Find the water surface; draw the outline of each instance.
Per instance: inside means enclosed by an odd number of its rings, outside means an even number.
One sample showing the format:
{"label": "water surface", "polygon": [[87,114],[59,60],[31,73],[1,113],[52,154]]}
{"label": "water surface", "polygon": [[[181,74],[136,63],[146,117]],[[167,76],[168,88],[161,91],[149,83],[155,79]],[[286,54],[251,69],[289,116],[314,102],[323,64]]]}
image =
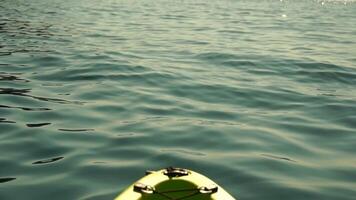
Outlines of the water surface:
{"label": "water surface", "polygon": [[356,1],[276,0],[223,0],[219,1],[185,0],[174,1],[164,0],[63,0],[0,0],[0,199],[113,199],[117,193],[140,177],[146,169],[158,169],[169,166],[185,167],[201,172],[216,181],[234,196],[244,200],[263,199],[297,199],[350,200],[356,197],[356,88]]}

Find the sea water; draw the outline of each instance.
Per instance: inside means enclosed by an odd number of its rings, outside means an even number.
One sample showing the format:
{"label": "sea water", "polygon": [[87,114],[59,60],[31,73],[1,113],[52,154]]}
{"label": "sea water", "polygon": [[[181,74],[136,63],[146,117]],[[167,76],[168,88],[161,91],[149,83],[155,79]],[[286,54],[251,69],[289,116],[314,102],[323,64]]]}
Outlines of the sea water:
{"label": "sea water", "polygon": [[141,177],[144,171],[172,166],[188,168],[210,177],[237,198],[243,200],[274,200],[278,199],[299,200],[350,200],[356,197],[356,4],[354,0],[210,0],[30,0],[0,0],[0,199],[112,199],[123,189]]}

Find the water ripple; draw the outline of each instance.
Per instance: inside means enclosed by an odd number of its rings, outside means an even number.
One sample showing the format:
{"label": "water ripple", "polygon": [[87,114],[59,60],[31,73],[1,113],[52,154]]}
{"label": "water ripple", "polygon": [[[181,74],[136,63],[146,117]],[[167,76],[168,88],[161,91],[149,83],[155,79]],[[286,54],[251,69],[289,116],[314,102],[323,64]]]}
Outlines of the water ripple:
{"label": "water ripple", "polygon": [[7,120],[6,118],[0,118],[0,123],[15,123],[17,122]]}
{"label": "water ripple", "polygon": [[75,101],[70,101],[62,99],[54,98],[50,98],[46,97],[34,96],[27,93],[30,93],[31,89],[25,89],[7,88],[0,88],[0,96],[1,94],[6,95],[12,95],[16,96],[29,97],[37,100],[49,102],[64,104],[82,104],[85,102]]}
{"label": "water ripple", "polygon": [[45,123],[36,123],[26,124],[27,127],[40,127],[49,125],[52,124],[47,122]]}
{"label": "water ripple", "polygon": [[14,106],[0,105],[0,108],[7,108],[16,109],[20,109],[26,111],[49,111],[53,109],[48,108],[32,108],[24,107]]}
{"label": "water ripple", "polygon": [[60,128],[62,129],[57,129],[61,131],[72,132],[83,132],[94,131],[94,129],[68,129]]}
{"label": "water ripple", "polygon": [[15,180],[17,178],[7,177],[0,177],[0,183],[4,183]]}
{"label": "water ripple", "polygon": [[286,157],[282,157],[273,155],[265,154],[261,154],[262,156],[275,159],[283,160],[292,162],[296,162],[296,161]]}
{"label": "water ripple", "polygon": [[53,157],[55,158],[51,158],[37,161],[33,162],[32,164],[36,165],[41,164],[46,164],[55,162],[64,158],[65,157]]}

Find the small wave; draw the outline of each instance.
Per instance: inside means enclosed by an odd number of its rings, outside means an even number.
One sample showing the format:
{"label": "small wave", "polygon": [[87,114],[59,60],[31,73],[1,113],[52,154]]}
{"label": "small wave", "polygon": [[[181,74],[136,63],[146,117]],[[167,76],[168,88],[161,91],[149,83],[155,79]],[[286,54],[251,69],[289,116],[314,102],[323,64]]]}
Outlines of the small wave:
{"label": "small wave", "polygon": [[16,74],[4,73],[0,72],[0,81],[17,81],[26,82],[30,82],[30,81],[19,77],[18,74]]}
{"label": "small wave", "polygon": [[344,66],[340,66],[335,64],[330,63],[318,62],[303,62],[291,60],[286,60],[286,62],[290,62],[292,64],[296,65],[298,68],[308,70],[314,71],[315,70],[324,70],[337,71],[344,70],[345,68]]}
{"label": "small wave", "polygon": [[271,158],[276,159],[288,161],[292,162],[296,162],[296,161],[286,157],[277,156],[268,154],[261,154],[262,156]]}
{"label": "small wave", "polygon": [[356,84],[356,71],[352,68],[331,63],[313,62],[307,62],[291,61],[297,68],[292,71],[304,82],[330,82],[330,81],[343,83],[348,84]]}
{"label": "small wave", "polygon": [[14,106],[0,105],[0,108],[5,108],[14,109],[18,109],[26,111],[49,111],[53,109],[48,108],[44,108],[42,107],[38,108],[22,107],[18,106]]}
{"label": "small wave", "polygon": [[33,162],[32,164],[36,165],[41,164],[46,164],[55,162],[60,160],[64,158],[65,157],[53,157],[55,158],[51,158],[37,161]]}
{"label": "small wave", "polygon": [[211,61],[221,61],[235,59],[237,58],[237,56],[233,54],[225,53],[209,52],[207,53],[202,53],[195,56],[197,58],[202,60]]}
{"label": "small wave", "polygon": [[17,178],[9,177],[0,177],[0,183],[3,183],[15,180]]}
{"label": "small wave", "polygon": [[188,155],[199,156],[208,156],[205,154],[200,152],[192,151],[181,149],[161,149],[162,152],[169,152],[176,153],[180,153]]}
{"label": "small wave", "polygon": [[248,60],[225,60],[227,61],[222,61],[221,64],[225,66],[238,67],[252,67],[257,65],[256,61]]}
{"label": "small wave", "polygon": [[333,3],[340,4],[340,3],[344,4],[351,3],[355,3],[356,1],[356,0],[316,0],[317,2],[323,5],[326,3]]}
{"label": "small wave", "polygon": [[15,123],[17,122],[7,120],[6,118],[0,118],[0,123]]}
{"label": "small wave", "polygon": [[55,98],[43,97],[35,96],[28,94],[31,90],[32,89],[24,89],[6,88],[0,88],[0,94],[11,95],[27,97],[29,97],[37,100],[50,102],[64,104],[83,104],[83,102],[79,101],[72,101],[61,99]]}
{"label": "small wave", "polygon": [[58,129],[59,131],[72,132],[82,132],[95,131],[95,129],[65,129],[62,128]]}
{"label": "small wave", "polygon": [[352,85],[356,84],[356,73],[352,73],[336,71],[326,71],[322,70],[318,71],[306,70],[300,70],[296,72],[304,82],[326,82],[324,83],[336,82],[343,83],[348,85]]}
{"label": "small wave", "polygon": [[36,127],[40,127],[49,125],[52,123],[30,123],[25,125],[28,127],[32,127],[30,128]]}

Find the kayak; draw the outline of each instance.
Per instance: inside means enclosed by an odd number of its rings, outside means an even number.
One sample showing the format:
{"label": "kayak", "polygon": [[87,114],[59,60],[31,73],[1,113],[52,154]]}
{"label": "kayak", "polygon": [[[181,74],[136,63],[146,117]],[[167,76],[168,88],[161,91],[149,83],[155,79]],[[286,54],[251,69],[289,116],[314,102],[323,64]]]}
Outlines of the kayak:
{"label": "kayak", "polygon": [[145,176],[129,187],[116,197],[115,200],[236,200],[231,195],[226,192],[223,188],[208,178],[196,172],[186,169],[169,167],[168,168],[156,171],[147,171]]}
{"label": "kayak", "polygon": [[115,200],[236,200],[231,195],[226,192],[223,188],[208,178],[196,172],[186,169],[169,167],[168,168],[156,171],[147,171],[145,176],[130,186],[115,198]]}

